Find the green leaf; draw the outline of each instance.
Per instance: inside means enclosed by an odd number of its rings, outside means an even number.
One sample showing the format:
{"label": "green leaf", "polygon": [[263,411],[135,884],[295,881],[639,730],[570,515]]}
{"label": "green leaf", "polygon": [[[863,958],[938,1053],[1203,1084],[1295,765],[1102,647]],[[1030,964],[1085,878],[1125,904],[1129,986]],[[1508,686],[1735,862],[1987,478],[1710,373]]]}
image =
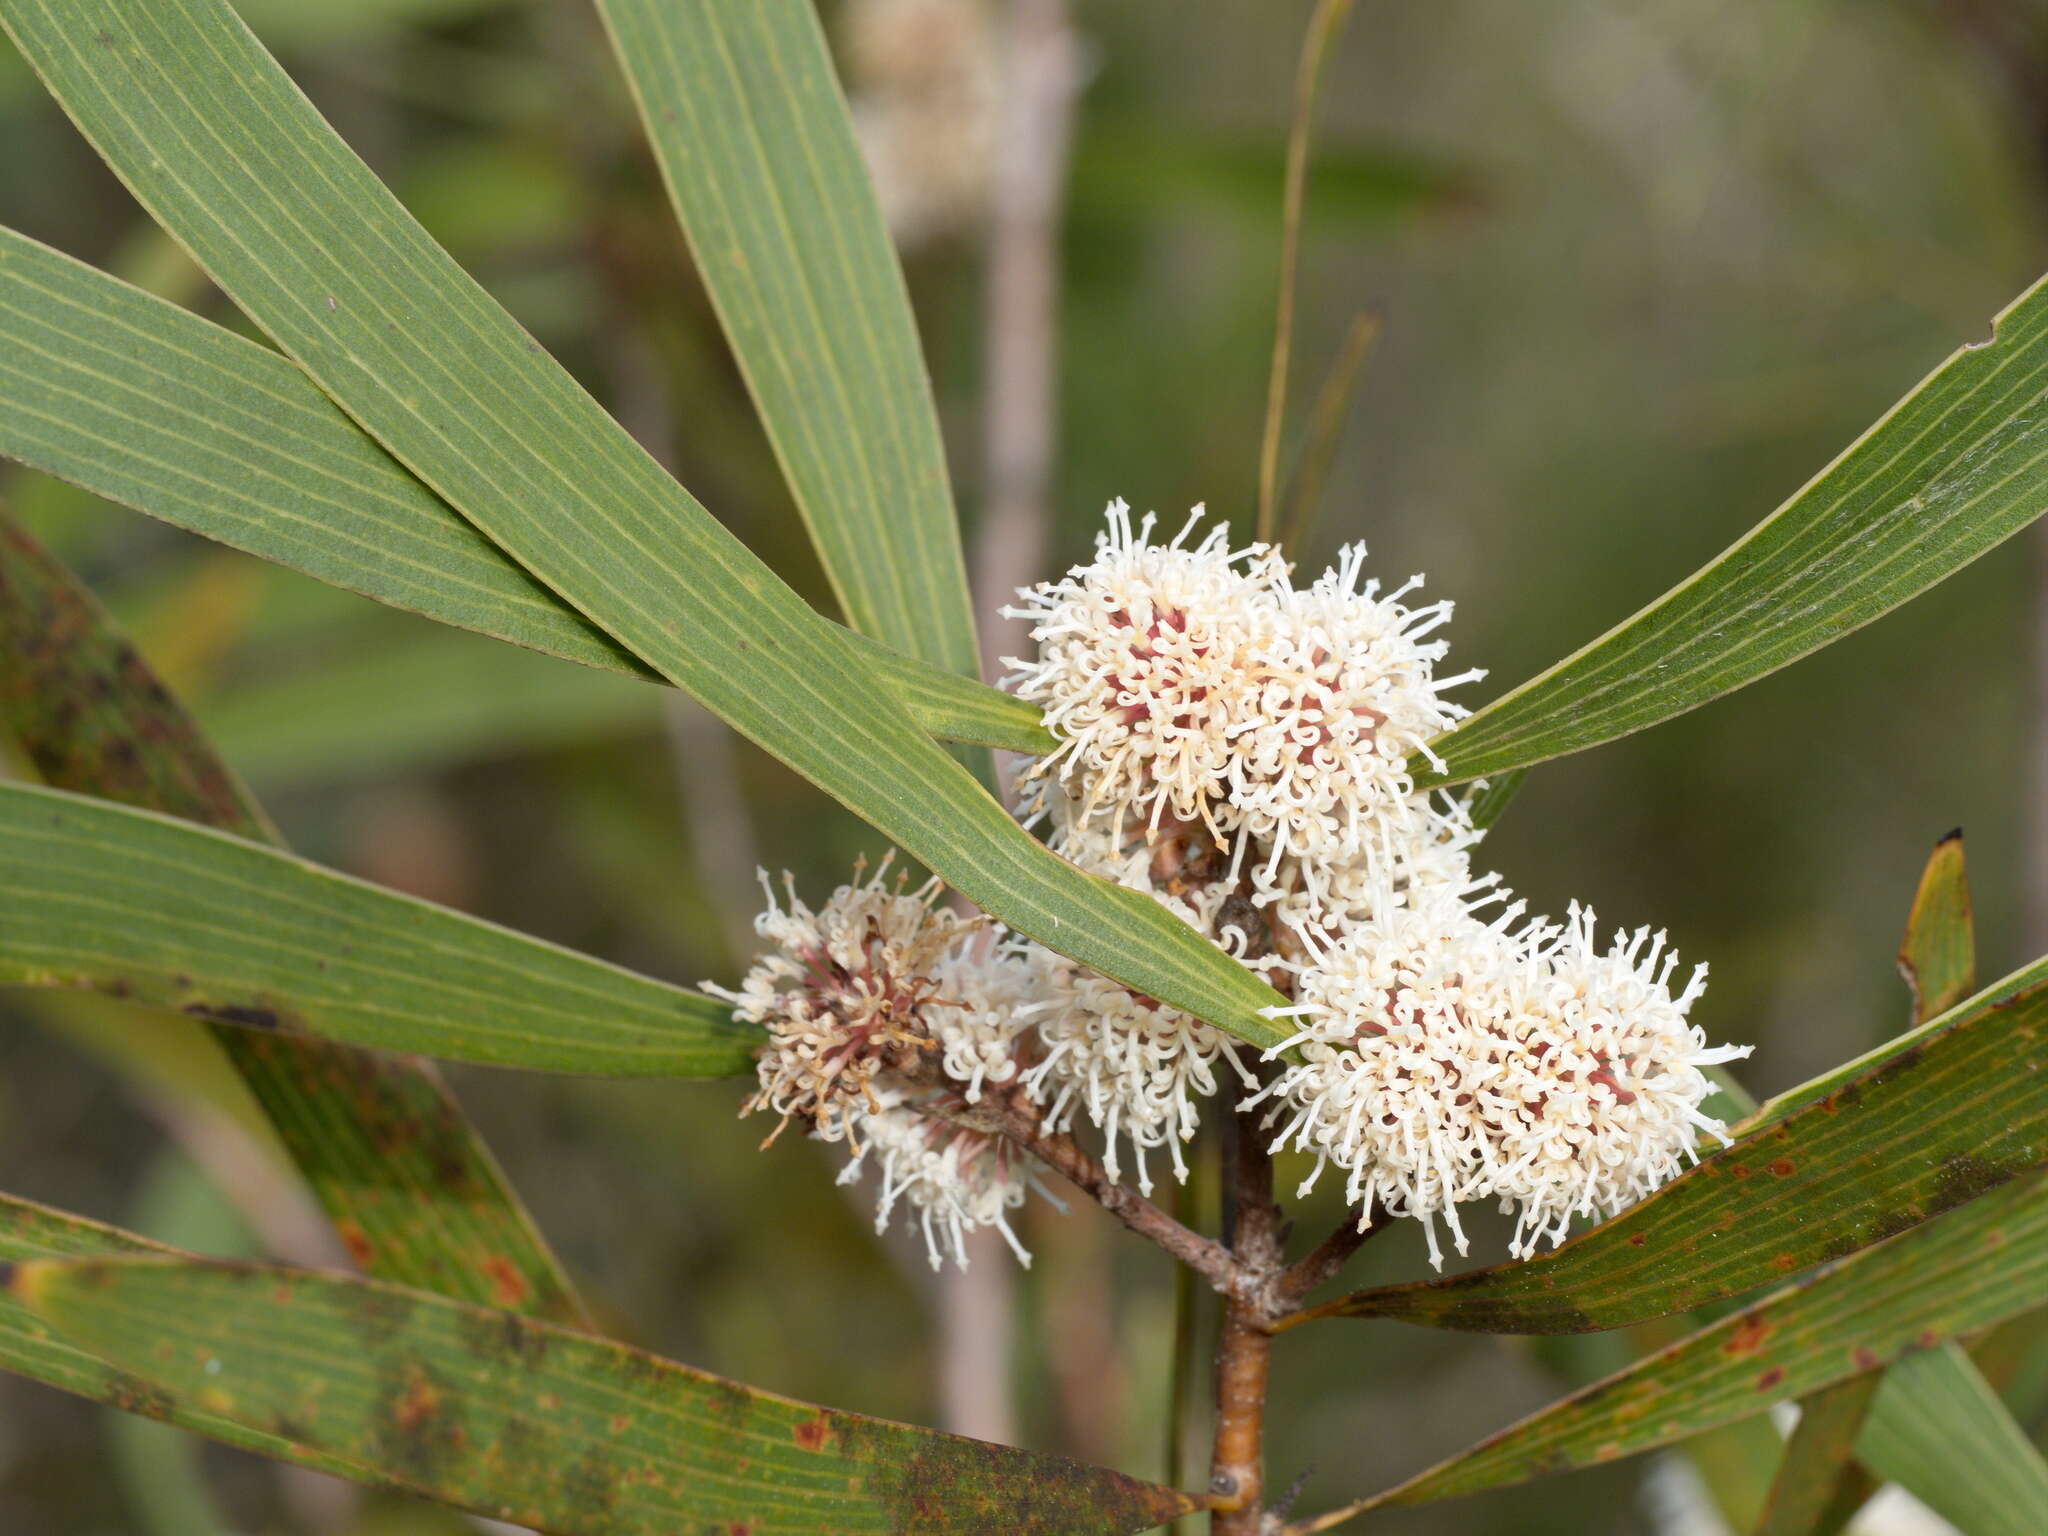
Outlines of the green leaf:
{"label": "green leaf", "polygon": [[[49,1327],[0,1287],[0,1368],[92,1400],[187,1428],[258,1453],[346,1477],[361,1477],[363,1473],[334,1458],[295,1444],[261,1428],[241,1424],[192,1402],[176,1402],[137,1376],[56,1337]],[[168,1256],[173,1252],[133,1234],[0,1194],[0,1267],[31,1261],[147,1255]]]}
{"label": "green leaf", "polygon": [[[314,1040],[263,1036],[220,1025],[211,1030],[360,1265],[385,1278],[564,1320],[582,1320],[583,1305],[487,1149],[433,1070],[422,1063],[358,1052]],[[74,576],[0,513],[0,730],[17,740],[44,781],[59,788],[84,791],[254,838],[273,838],[266,821],[127,640]]]}
{"label": "green leaf", "polygon": [[1992,338],[1955,353],[1783,506],[1702,570],[1579,651],[1485,707],[1429,745],[1443,770],[1417,755],[1417,783],[1454,782],[1506,771],[1610,741],[1683,713],[1781,668],[1917,596],[2025,526],[2048,507],[2048,288],[2038,281],[1996,318]]}
{"label": "green leaf", "polygon": [[1977,986],[1973,915],[1961,830],[1946,834],[1936,845],[1924,869],[1910,912],[1896,963],[1913,997],[1913,1023],[1921,1025],[1965,1000]]}
{"label": "green leaf", "polygon": [[1755,1536],[1811,1536],[1852,1495],[1868,1496],[1873,1487],[1853,1461],[1858,1437],[1884,1376],[1877,1371],[1850,1377],[1805,1399],[1794,1431],[1788,1441],[1762,1516],[1755,1527]]}
{"label": "green leaf", "polygon": [[47,789],[0,784],[0,982],[85,988],[261,1032],[313,1035],[359,1046],[558,1072],[709,1077],[746,1074],[761,1036],[712,999],[346,876],[267,847],[171,819]]}
{"label": "green leaf", "polygon": [[1287,1037],[1260,1013],[1280,995],[1145,895],[1084,874],[1038,845],[960,766],[920,733],[839,636],[668,476],[436,246],[336,136],[220,0],[165,0],[142,9],[111,0],[4,0],[0,12],[24,54],[138,199],[360,424],[519,563],[707,707],[871,823],[976,904],[1025,934],[1143,993],[1265,1048]]}
{"label": "green leaf", "polygon": [[755,0],[598,0],[700,274],[847,620],[857,630],[957,674],[979,676],[972,604],[935,407],[901,270],[856,141],[816,9],[810,4],[760,4]]}
{"label": "green leaf", "polygon": [[1551,1253],[1438,1281],[1357,1292],[1299,1316],[1389,1317],[1439,1327],[1504,1333],[1560,1333],[1620,1327],[1745,1292],[1895,1235],[2048,1160],[2048,960],[2042,960],[1866,1057],[1771,1101],[1737,1131],[1738,1139],[1644,1201]]}
{"label": "green leaf", "polygon": [[201,698],[194,711],[223,754],[258,784],[306,785],[377,774],[430,771],[456,763],[493,759],[657,730],[662,694],[615,675],[597,674],[448,629],[381,622],[333,627],[308,659],[235,679]]}
{"label": "green leaf", "polygon": [[1857,1454],[1878,1476],[1901,1485],[1969,1536],[2036,1536],[2048,1527],[2048,1465],[1961,1347],[1952,1343],[1902,1360],[1884,1372],[1882,1389],[1857,1445]]}
{"label": "green leaf", "polygon": [[1451,1498],[1633,1455],[1759,1412],[1775,1400],[1805,1396],[2035,1306],[2048,1282],[2048,1171],[2035,1170],[1883,1246],[1853,1255],[1553,1405],[1404,1484],[1305,1526],[1315,1532],[1369,1509]]}
{"label": "green leaf", "polygon": [[547,1532],[661,1536],[685,1530],[772,1536],[1011,1532],[1044,1536],[1144,1531],[1198,1506],[1192,1498],[1097,1467],[791,1401],[597,1338],[376,1283],[261,1266],[141,1258],[21,1264],[7,1290],[67,1339],[132,1371],[174,1406],[190,1405],[249,1430],[269,1431],[366,1469],[354,1474]]}
{"label": "green leaf", "polygon": [[[380,447],[299,369],[269,349],[7,230],[0,229],[0,342],[10,361],[0,373],[0,453],[181,527],[402,609],[590,666],[649,679],[656,675],[518,565]],[[864,663],[884,670],[919,724],[939,737],[1037,754],[1053,746],[1034,707],[993,689],[856,638]]]}

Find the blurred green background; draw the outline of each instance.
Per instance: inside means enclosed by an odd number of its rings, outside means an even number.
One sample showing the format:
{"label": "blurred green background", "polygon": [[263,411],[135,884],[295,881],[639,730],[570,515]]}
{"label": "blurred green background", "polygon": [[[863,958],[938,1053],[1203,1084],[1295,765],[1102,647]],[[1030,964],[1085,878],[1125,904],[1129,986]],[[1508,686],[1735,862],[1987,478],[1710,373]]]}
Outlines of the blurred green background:
{"label": "blurred green background", "polygon": [[[1457,599],[1453,662],[1490,668],[1478,704],[1632,612],[1773,508],[2048,264],[2048,7],[2033,0],[1365,0],[1330,63],[1304,243],[1295,391],[1299,419],[1361,307],[1384,313],[1303,563],[1364,537],[1374,572]],[[104,594],[306,854],[662,976],[731,981],[745,959],[756,859],[824,892],[872,837],[786,771],[659,691],[441,628],[216,547],[8,465],[0,494]],[[1653,733],[1538,769],[1485,852],[1540,910],[1584,898],[1610,923],[1663,925],[1714,980],[1695,1016],[1713,1037],[1760,1043],[1743,1077],[1761,1095],[1795,1082],[1905,1027],[1892,953],[1922,858],[1949,826],[1965,826],[1987,979],[2048,947],[2038,695],[2046,544],[2029,534],[1819,658]],[[1165,1263],[1089,1210],[1029,1213],[1035,1268],[940,1298],[918,1252],[875,1240],[820,1148],[733,1123],[739,1085],[567,1082],[463,1070],[458,1089],[566,1259],[632,1338],[752,1384],[924,1423],[950,1413],[942,1354],[991,1335],[975,1309],[1009,1308],[1017,1438],[1162,1476],[1173,1281]],[[666,207],[584,0],[242,0],[249,21],[425,224],[709,505],[823,607],[830,601]],[[1198,500],[1248,526],[1266,379],[1287,111],[1306,4],[1229,0],[1093,0],[1073,12],[1084,65],[1063,231],[1054,561],[1080,559],[1111,495],[1172,515]],[[204,1249],[318,1249],[288,1181],[271,1177],[198,1033],[91,1000],[0,993],[0,1185]],[[1314,1466],[1299,1512],[1385,1485],[1625,1356],[1618,1338],[1548,1350],[1365,1323],[1279,1347],[1270,1482]],[[336,1489],[127,1424],[39,1387],[0,1378],[0,1530],[35,1534],[464,1530],[451,1516]],[[972,90],[908,113],[906,260],[971,538],[981,495],[985,147],[996,130]],[[233,325],[234,311],[143,218],[10,54],[0,55],[0,220]],[[1387,1533],[1669,1531],[1670,1486],[1635,1463],[1532,1490],[1379,1518]],[[866,52],[848,62],[863,107],[883,111],[921,69]],[[1404,1230],[1368,1249],[1360,1276],[1415,1274],[1422,1245]],[[1004,8],[956,0],[971,34]],[[1481,1222],[1474,1260],[1501,1256],[1500,1229]],[[1327,1199],[1303,1214],[1305,1238],[1337,1219]]]}

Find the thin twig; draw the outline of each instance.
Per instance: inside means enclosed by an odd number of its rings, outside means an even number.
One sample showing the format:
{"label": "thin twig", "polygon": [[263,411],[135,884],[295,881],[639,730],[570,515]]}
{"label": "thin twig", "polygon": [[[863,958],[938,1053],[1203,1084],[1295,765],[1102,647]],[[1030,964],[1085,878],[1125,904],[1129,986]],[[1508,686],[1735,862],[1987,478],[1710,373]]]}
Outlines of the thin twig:
{"label": "thin twig", "polygon": [[1282,1273],[1273,1283],[1271,1293],[1275,1332],[1288,1326],[1291,1309],[1336,1275],[1365,1242],[1390,1225],[1377,1219],[1382,1213],[1374,1208],[1363,1225],[1347,1216],[1317,1247]]}
{"label": "thin twig", "polygon": [[1039,1107],[1024,1098],[997,1092],[986,1093],[979,1103],[943,1114],[964,1127],[1002,1136],[1027,1151],[1095,1201],[1133,1231],[1153,1242],[1197,1273],[1224,1295],[1251,1297],[1246,1277],[1228,1248],[1188,1228],[1153,1203],[1111,1178],[1101,1164],[1069,1135],[1044,1131]]}
{"label": "thin twig", "polygon": [[1313,117],[1322,64],[1330,44],[1349,12],[1351,0],[1318,0],[1304,42],[1297,74],[1285,178],[1280,279],[1266,414],[1260,454],[1256,538],[1268,542],[1275,536],[1277,475],[1290,360],[1301,224]]}
{"label": "thin twig", "polygon": [[1327,474],[1339,445],[1357,379],[1383,328],[1383,315],[1376,309],[1368,309],[1355,316],[1337,357],[1317,394],[1302,456],[1288,487],[1286,510],[1276,534],[1276,542],[1289,552],[1298,551],[1312,524]]}

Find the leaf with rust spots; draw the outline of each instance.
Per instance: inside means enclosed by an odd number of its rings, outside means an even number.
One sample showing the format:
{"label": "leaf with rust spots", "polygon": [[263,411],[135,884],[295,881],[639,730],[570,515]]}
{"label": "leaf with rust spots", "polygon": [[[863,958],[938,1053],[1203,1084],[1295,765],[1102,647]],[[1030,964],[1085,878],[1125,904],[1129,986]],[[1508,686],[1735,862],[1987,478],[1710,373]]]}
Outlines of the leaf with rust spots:
{"label": "leaf with rust spots", "polygon": [[[1340,1517],[1382,1506],[1416,1504],[1473,1493],[1660,1447],[1759,1412],[1758,1397],[1799,1397],[2027,1310],[2048,1292],[2048,1170],[2036,1170],[1885,1245],[1855,1255],[1810,1283],[1788,1287],[1549,1407],[1406,1483],[1339,1513]],[[1656,1417],[1642,1412],[1647,1394],[1656,1393]],[[1988,1238],[2003,1237],[1995,1258],[1987,1259]]]}
{"label": "leaf with rust spots", "polygon": [[1547,1254],[1442,1280],[1356,1292],[1301,1316],[1389,1317],[1432,1326],[1501,1333],[1557,1333],[1623,1327],[1780,1282],[1786,1274],[1860,1251],[1992,1190],[2048,1161],[2048,960],[2041,960],[1869,1055],[1770,1102],[1735,1129],[1736,1141],[1630,1210]]}
{"label": "leaf with rust spots", "polygon": [[[407,1373],[405,1386],[393,1410],[393,1417],[400,1431],[406,1433],[414,1432],[439,1409],[440,1399],[424,1372],[415,1365]],[[272,1298],[282,1304],[290,1301],[289,1288],[284,1288]]]}
{"label": "leaf with rust spots", "polygon": [[553,1532],[645,1536],[740,1526],[759,1536],[977,1536],[993,1530],[1025,1536],[1137,1533],[1199,1508],[1199,1500],[1106,1469],[791,1401],[582,1333],[370,1281],[262,1266],[144,1257],[104,1261],[22,1263],[17,1287],[60,1338],[115,1364],[177,1400],[229,1382],[235,1401],[222,1411],[238,1435],[291,1422],[306,1452],[453,1505]]}
{"label": "leaf with rust spots", "polygon": [[170,1255],[172,1250],[111,1227],[0,1195],[0,1367],[99,1403],[197,1431],[257,1453],[347,1476],[342,1464],[280,1434],[272,1424],[232,1421],[205,1407],[196,1393],[176,1393],[141,1373],[128,1372],[56,1338],[26,1303],[45,1271],[29,1261],[147,1254]]}
{"label": "leaf with rust spots", "polygon": [[799,1423],[792,1429],[792,1439],[804,1450],[814,1452],[822,1450],[830,1437],[831,1429],[828,1415],[821,1412],[814,1418]]}
{"label": "leaf with rust spots", "polygon": [[1773,1325],[1761,1316],[1745,1315],[1729,1331],[1721,1346],[1722,1352],[1732,1357],[1752,1355],[1759,1351],[1773,1330]]}

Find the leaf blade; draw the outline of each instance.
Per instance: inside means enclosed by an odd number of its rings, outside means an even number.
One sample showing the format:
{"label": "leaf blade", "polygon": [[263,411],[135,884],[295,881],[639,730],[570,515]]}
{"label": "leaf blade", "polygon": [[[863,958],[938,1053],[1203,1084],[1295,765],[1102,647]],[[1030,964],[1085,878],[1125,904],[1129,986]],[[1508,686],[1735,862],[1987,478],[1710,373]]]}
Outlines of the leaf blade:
{"label": "leaf blade", "polygon": [[1703,569],[1578,651],[1482,708],[1430,744],[1442,770],[1420,755],[1411,761],[1419,784],[1454,782],[1501,772],[1595,746],[1691,710],[1791,663],[1918,595],[2026,526],[2048,506],[2048,279],[2031,285],[1994,319],[1992,339],[1959,349],[1781,507]]}
{"label": "leaf blade", "polygon": [[69,1338],[119,1362],[177,1402],[198,1401],[240,1426],[289,1426],[296,1441],[447,1502],[546,1531],[631,1536],[733,1526],[765,1535],[876,1536],[893,1531],[1058,1533],[1143,1531],[1197,1507],[1192,1498],[1100,1468],[779,1398],[592,1336],[374,1283],[286,1269],[152,1258],[22,1264],[7,1291]]}
{"label": "leaf blade", "polygon": [[1856,1450],[1874,1473],[1903,1487],[1970,1536],[2027,1536],[2048,1527],[2048,1464],[1960,1346],[1953,1343],[1899,1361],[1884,1372],[1884,1382]]}
{"label": "leaf blade", "polygon": [[[199,1432],[252,1451],[346,1477],[362,1477],[360,1469],[300,1447],[272,1433],[240,1425],[192,1404],[171,1404],[138,1377],[64,1341],[0,1286],[0,1368],[73,1394]],[[173,1251],[121,1230],[0,1194],[0,1268],[33,1261],[168,1254]]]}
{"label": "leaf blade", "polygon": [[1809,1536],[1844,1500],[1844,1492],[1873,1491],[1855,1463],[1856,1442],[1886,1373],[1869,1372],[1843,1380],[1802,1400],[1799,1421],[1788,1440],[1762,1515],[1755,1528],[1755,1536]]}
{"label": "leaf blade", "polygon": [[1909,914],[1896,963],[1913,999],[1913,1023],[1920,1025],[1960,1003],[1976,988],[1976,965],[1973,915],[1961,831],[1957,828],[1938,841],[1922,873]]}
{"label": "leaf blade", "polygon": [[655,0],[600,0],[598,5],[700,274],[845,615],[853,629],[962,676],[979,676],[975,624],[936,410],[900,265],[882,218],[814,6],[707,0],[679,6]]}
{"label": "leaf blade", "polygon": [[0,784],[0,980],[29,985],[82,987],[244,1028],[312,1034],[354,1045],[540,1070],[631,1075],[729,1076],[749,1073],[760,1036],[709,998],[320,867],[270,848],[187,823],[54,790]]}

